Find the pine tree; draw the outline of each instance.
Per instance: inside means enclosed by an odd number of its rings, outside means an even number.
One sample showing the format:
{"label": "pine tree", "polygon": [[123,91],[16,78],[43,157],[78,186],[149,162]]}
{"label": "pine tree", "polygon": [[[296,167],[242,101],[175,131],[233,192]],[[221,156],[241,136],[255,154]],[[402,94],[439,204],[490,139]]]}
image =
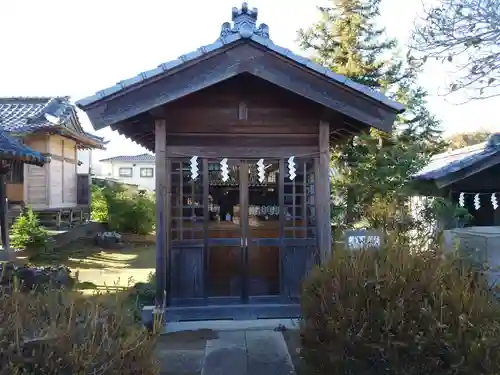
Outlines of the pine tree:
{"label": "pine tree", "polygon": [[392,134],[387,134],[371,129],[368,134],[361,134],[344,144],[334,146],[332,150],[332,164],[337,173],[332,184],[334,195],[347,198],[347,202],[339,207],[341,212],[348,211],[347,222],[363,219],[371,226],[387,228],[394,223],[394,212],[401,214],[409,193],[410,176],[427,163],[432,155],[442,150],[444,146],[438,121],[426,108],[426,93],[416,82],[418,71],[416,67],[410,65],[399,55],[396,40],[385,37],[385,29],[377,26],[380,0],[331,0],[332,6],[318,8],[322,17],[307,30],[299,30],[299,41],[302,48],[311,53],[316,61],[336,72],[381,92],[406,105],[406,112],[398,117]]}

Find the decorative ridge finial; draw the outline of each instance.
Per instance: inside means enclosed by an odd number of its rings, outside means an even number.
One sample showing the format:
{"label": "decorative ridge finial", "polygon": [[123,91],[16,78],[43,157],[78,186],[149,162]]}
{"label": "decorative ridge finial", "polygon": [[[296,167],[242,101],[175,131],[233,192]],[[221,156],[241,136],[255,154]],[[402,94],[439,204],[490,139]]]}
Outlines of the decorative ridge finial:
{"label": "decorative ridge finial", "polygon": [[240,34],[241,37],[246,38],[250,38],[253,34],[258,35],[264,38],[269,38],[269,27],[265,24],[261,24],[257,27],[258,10],[255,8],[249,9],[248,4],[244,1],[240,9],[233,7],[232,10],[233,28],[229,22],[222,23],[220,38],[223,38],[231,34]]}
{"label": "decorative ridge finial", "polygon": [[499,149],[500,147],[500,133],[493,133],[489,138],[487,141],[487,146],[488,148],[492,148]]}

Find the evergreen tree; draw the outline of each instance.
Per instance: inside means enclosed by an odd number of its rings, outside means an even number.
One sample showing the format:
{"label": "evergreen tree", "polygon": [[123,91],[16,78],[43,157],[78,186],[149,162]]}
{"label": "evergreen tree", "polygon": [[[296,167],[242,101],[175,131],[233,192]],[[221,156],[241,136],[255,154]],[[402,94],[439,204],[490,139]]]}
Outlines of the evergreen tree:
{"label": "evergreen tree", "polygon": [[444,146],[438,121],[426,109],[426,92],[416,83],[417,67],[409,65],[398,54],[396,41],[385,36],[385,29],[377,26],[380,0],[331,0],[332,6],[318,8],[322,17],[307,30],[299,30],[299,40],[301,47],[312,54],[314,59],[337,73],[382,92],[405,105],[407,111],[398,117],[392,134],[386,134],[372,129],[366,134],[360,134],[344,144],[334,146],[332,152],[332,164],[337,173],[332,183],[335,196],[346,197],[347,202],[340,206],[340,212],[348,211],[347,222],[364,219],[369,226],[388,229],[401,220],[400,215],[395,221],[395,213],[402,214],[410,193],[410,176],[424,166],[432,155],[442,150]]}

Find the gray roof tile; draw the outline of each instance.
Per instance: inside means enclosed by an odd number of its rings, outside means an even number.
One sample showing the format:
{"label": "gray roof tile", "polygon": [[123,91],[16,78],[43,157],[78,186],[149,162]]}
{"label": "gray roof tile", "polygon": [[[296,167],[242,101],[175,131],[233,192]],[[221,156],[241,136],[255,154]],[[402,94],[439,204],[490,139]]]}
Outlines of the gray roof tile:
{"label": "gray roof tile", "polygon": [[25,133],[29,133],[47,128],[53,128],[58,126],[62,126],[81,133],[94,140],[99,142],[103,142],[102,138],[92,134],[83,131],[77,115],[75,106],[69,102],[69,97],[6,97],[0,98],[0,129],[8,133],[13,133],[18,134]]}
{"label": "gray roof tile", "polygon": [[155,156],[151,154],[145,153],[144,154],[134,155],[122,155],[104,159],[100,160],[102,162],[151,162],[155,163]]}
{"label": "gray roof tile", "polygon": [[431,159],[430,163],[421,170],[412,176],[414,180],[433,180],[441,178],[471,166],[479,162],[491,157],[500,155],[500,134],[493,134],[488,141],[476,145],[470,146],[436,155]]}
{"label": "gray roof tile", "polygon": [[213,43],[199,48],[178,58],[178,59],[160,64],[161,70],[155,69],[149,71],[145,74],[140,74],[133,77],[118,84],[100,91],[93,95],[80,99],[76,104],[81,107],[85,107],[120,91],[126,87],[139,83],[164,73],[173,68],[221,48],[225,45],[244,39],[249,39],[276,52],[277,53],[328,77],[334,81],[344,84],[392,108],[397,111],[403,111],[405,106],[368,87],[354,82],[344,76],[337,74],[305,57],[296,54],[285,48],[275,45],[269,37],[269,27],[264,24],[260,24],[257,28],[257,22],[258,12],[256,8],[250,9],[245,1],[240,9],[232,8],[232,17],[233,25],[226,21],[222,26],[220,37]]}

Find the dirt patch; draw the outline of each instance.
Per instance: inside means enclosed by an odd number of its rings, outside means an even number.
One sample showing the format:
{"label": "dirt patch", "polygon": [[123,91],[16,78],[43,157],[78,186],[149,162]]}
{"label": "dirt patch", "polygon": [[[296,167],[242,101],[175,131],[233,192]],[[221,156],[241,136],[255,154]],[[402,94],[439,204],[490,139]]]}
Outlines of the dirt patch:
{"label": "dirt patch", "polygon": [[290,355],[297,375],[311,375],[313,371],[309,371],[306,365],[302,359],[300,354],[301,348],[301,338],[299,330],[287,330],[282,332]]}

